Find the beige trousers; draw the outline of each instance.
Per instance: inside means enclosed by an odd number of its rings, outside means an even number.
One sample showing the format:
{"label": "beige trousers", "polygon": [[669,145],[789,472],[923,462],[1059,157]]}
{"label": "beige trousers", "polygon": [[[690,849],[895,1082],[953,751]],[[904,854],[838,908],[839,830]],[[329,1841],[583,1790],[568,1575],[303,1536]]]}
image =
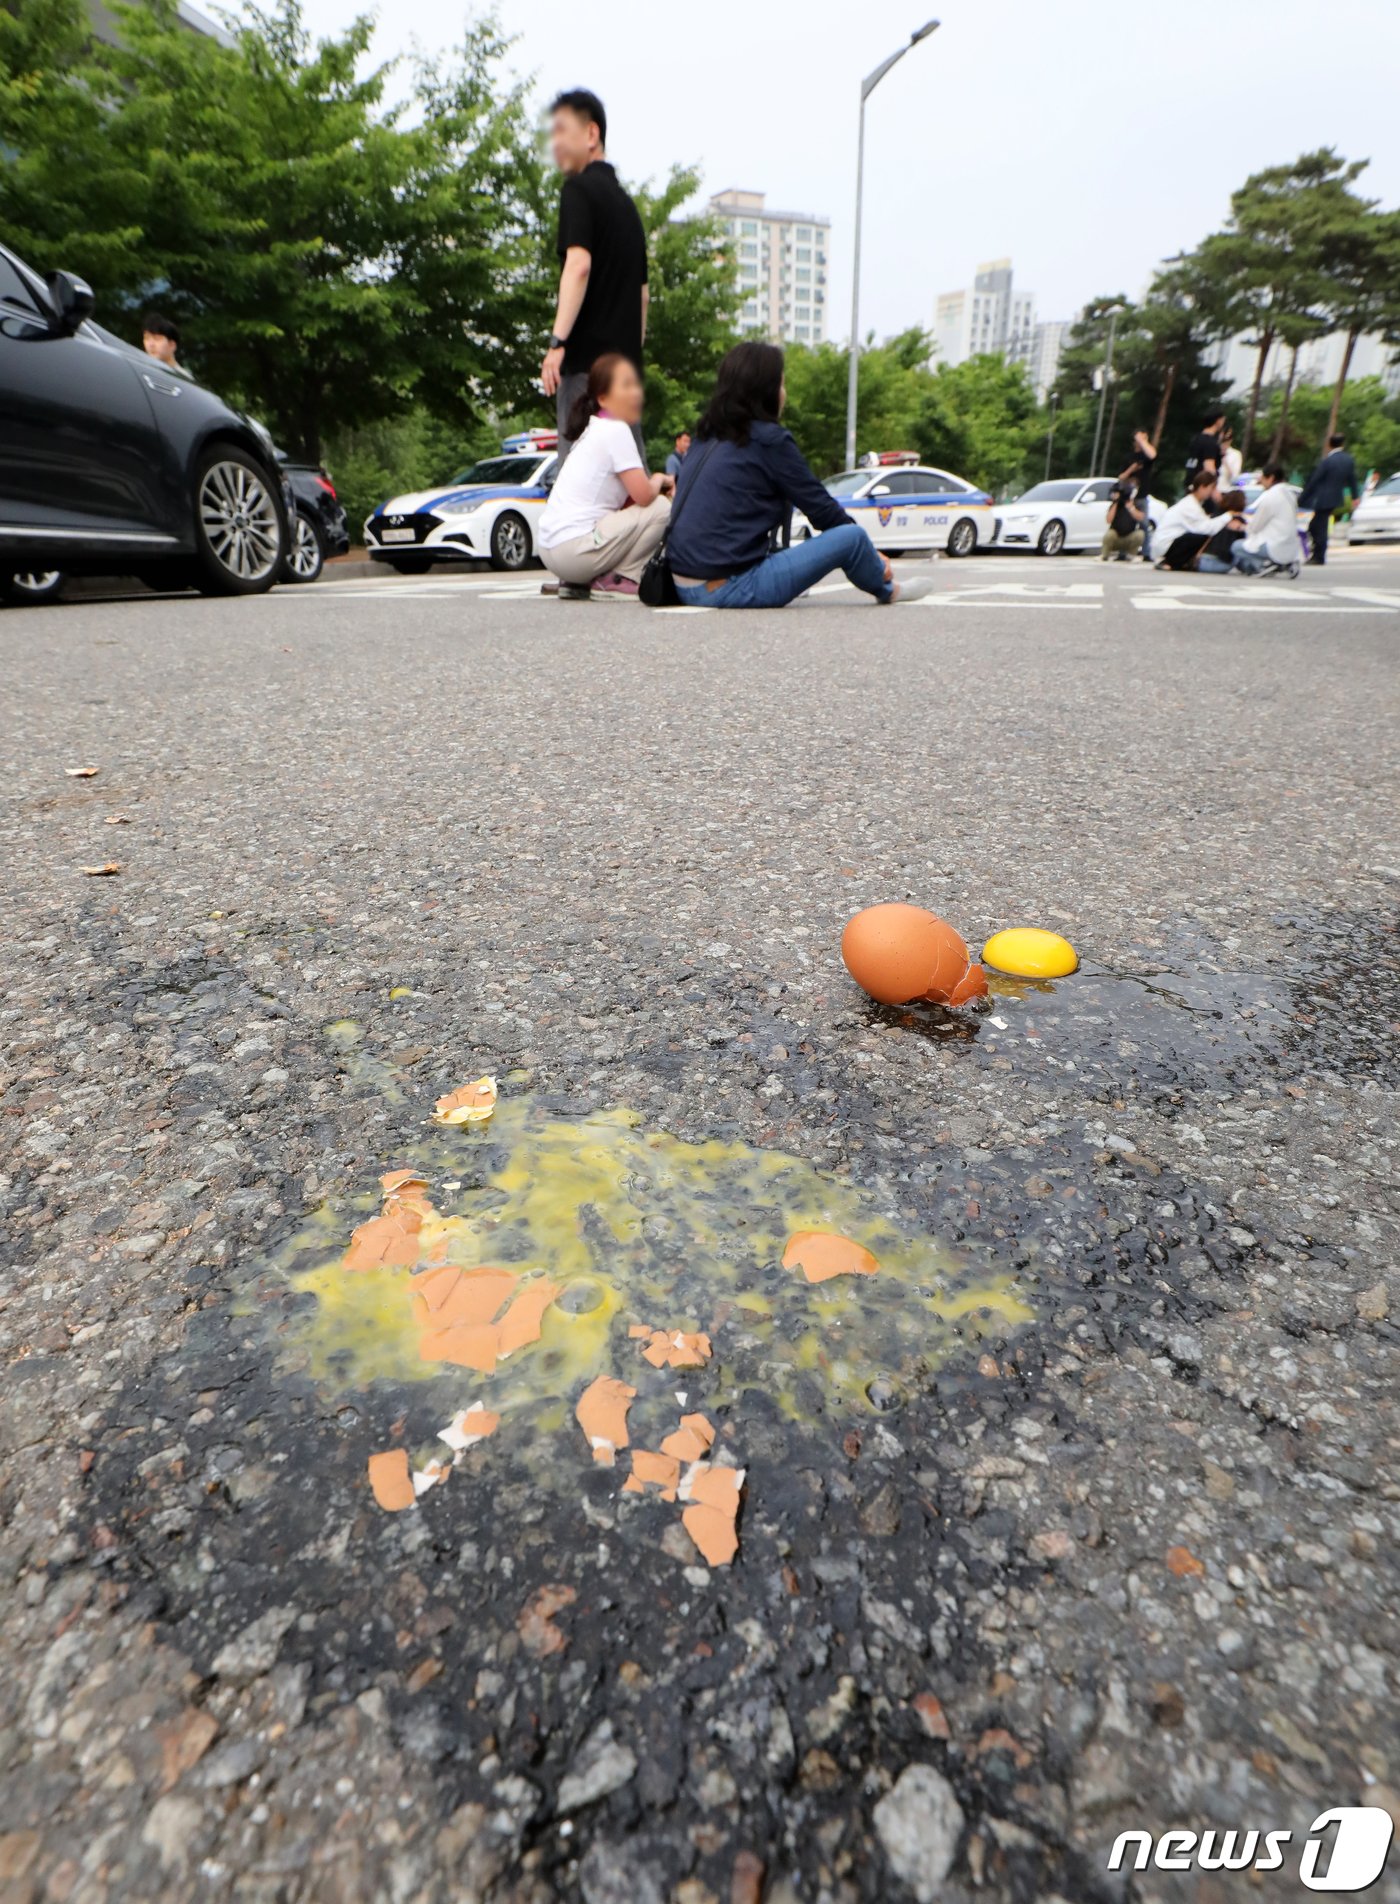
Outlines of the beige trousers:
{"label": "beige trousers", "polygon": [[588,534],[540,551],[544,564],[560,581],[570,585],[584,585],[616,572],[638,581],[647,562],[661,540],[670,516],[670,499],[656,496],[646,507],[634,506],[605,514]]}

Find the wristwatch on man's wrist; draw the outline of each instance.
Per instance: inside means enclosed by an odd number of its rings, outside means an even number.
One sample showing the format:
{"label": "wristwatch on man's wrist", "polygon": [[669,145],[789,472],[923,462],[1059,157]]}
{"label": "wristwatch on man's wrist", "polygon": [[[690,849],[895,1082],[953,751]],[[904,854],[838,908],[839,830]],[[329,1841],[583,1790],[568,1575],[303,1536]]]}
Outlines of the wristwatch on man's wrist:
{"label": "wristwatch on man's wrist", "polygon": [[562,350],[566,348],[567,341],[556,334],[551,334],[549,342],[549,348],[551,351],[557,349]]}

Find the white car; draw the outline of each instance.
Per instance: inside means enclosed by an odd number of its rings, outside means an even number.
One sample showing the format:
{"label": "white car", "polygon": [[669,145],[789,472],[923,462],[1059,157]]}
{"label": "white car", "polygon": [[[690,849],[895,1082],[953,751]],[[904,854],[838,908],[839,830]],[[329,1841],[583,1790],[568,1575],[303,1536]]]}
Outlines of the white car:
{"label": "white car", "polygon": [[559,465],[555,437],[538,436],[531,447],[486,458],[459,472],[450,482],[433,489],[395,496],[382,503],[363,524],[367,556],[405,574],[425,573],[436,563],[487,559],[496,570],[523,570],[536,555],[538,523]]}
{"label": "white car", "polygon": [[[995,547],[1033,551],[1052,557],[1068,550],[1099,548],[1106,529],[1108,500],[1117,479],[1104,477],[1092,479],[1061,479],[1037,483],[1022,496],[997,508]],[[1149,496],[1147,513],[1153,531],[1166,513],[1165,507]]]}
{"label": "white car", "polygon": [[1349,539],[1351,543],[1400,539],[1400,474],[1395,474],[1382,481],[1354,507],[1349,523]]}
{"label": "white car", "polygon": [[[992,540],[994,519],[990,496],[958,477],[928,466],[889,465],[850,470],[827,479],[824,486],[864,529],[881,552],[891,553],[913,548],[941,548],[953,556],[966,556]],[[801,511],[793,512],[792,540],[806,539],[814,532]]]}

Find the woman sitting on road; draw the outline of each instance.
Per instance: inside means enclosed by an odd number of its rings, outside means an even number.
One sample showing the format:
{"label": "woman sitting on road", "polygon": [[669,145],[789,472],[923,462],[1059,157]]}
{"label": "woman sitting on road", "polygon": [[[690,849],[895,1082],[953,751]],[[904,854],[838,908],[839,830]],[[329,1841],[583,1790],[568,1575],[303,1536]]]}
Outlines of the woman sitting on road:
{"label": "woman sitting on road", "polygon": [[[716,387],[681,472],[674,527],[666,551],[680,601],[719,608],[767,608],[787,605],[829,572],[842,569],[853,584],[882,603],[914,600],[930,590],[930,581],[894,584],[889,563],[812,473],[791,436],[778,422],[785,400],[783,352],[768,343],[744,342],[731,349],[720,366]],[[795,504],[819,534],[788,549],[774,549],[775,538],[788,525]]]}
{"label": "woman sitting on road", "polygon": [[561,580],[561,597],[637,597],[639,576],[665,533],[674,483],[667,475],[646,475],[633,433],[643,409],[643,386],[634,364],[619,352],[599,356],[590,369],[587,386],[567,424],[573,446],[563,464],[539,521],[539,547],[545,566]]}

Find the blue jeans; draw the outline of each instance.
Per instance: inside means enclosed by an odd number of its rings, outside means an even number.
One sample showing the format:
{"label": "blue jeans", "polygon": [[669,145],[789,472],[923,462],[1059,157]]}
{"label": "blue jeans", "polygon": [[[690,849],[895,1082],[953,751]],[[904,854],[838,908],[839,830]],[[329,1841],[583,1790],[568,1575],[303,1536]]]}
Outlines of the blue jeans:
{"label": "blue jeans", "polygon": [[1198,572],[1212,574],[1227,574],[1232,572],[1233,562],[1224,560],[1210,553],[1203,552],[1198,556],[1197,565]]}
{"label": "blue jeans", "polygon": [[711,590],[704,586],[676,586],[681,603],[719,608],[775,608],[785,606],[826,575],[840,567],[855,586],[884,603],[892,598],[892,585],[884,579],[884,563],[864,530],[856,524],[843,524],[771,555]]}

